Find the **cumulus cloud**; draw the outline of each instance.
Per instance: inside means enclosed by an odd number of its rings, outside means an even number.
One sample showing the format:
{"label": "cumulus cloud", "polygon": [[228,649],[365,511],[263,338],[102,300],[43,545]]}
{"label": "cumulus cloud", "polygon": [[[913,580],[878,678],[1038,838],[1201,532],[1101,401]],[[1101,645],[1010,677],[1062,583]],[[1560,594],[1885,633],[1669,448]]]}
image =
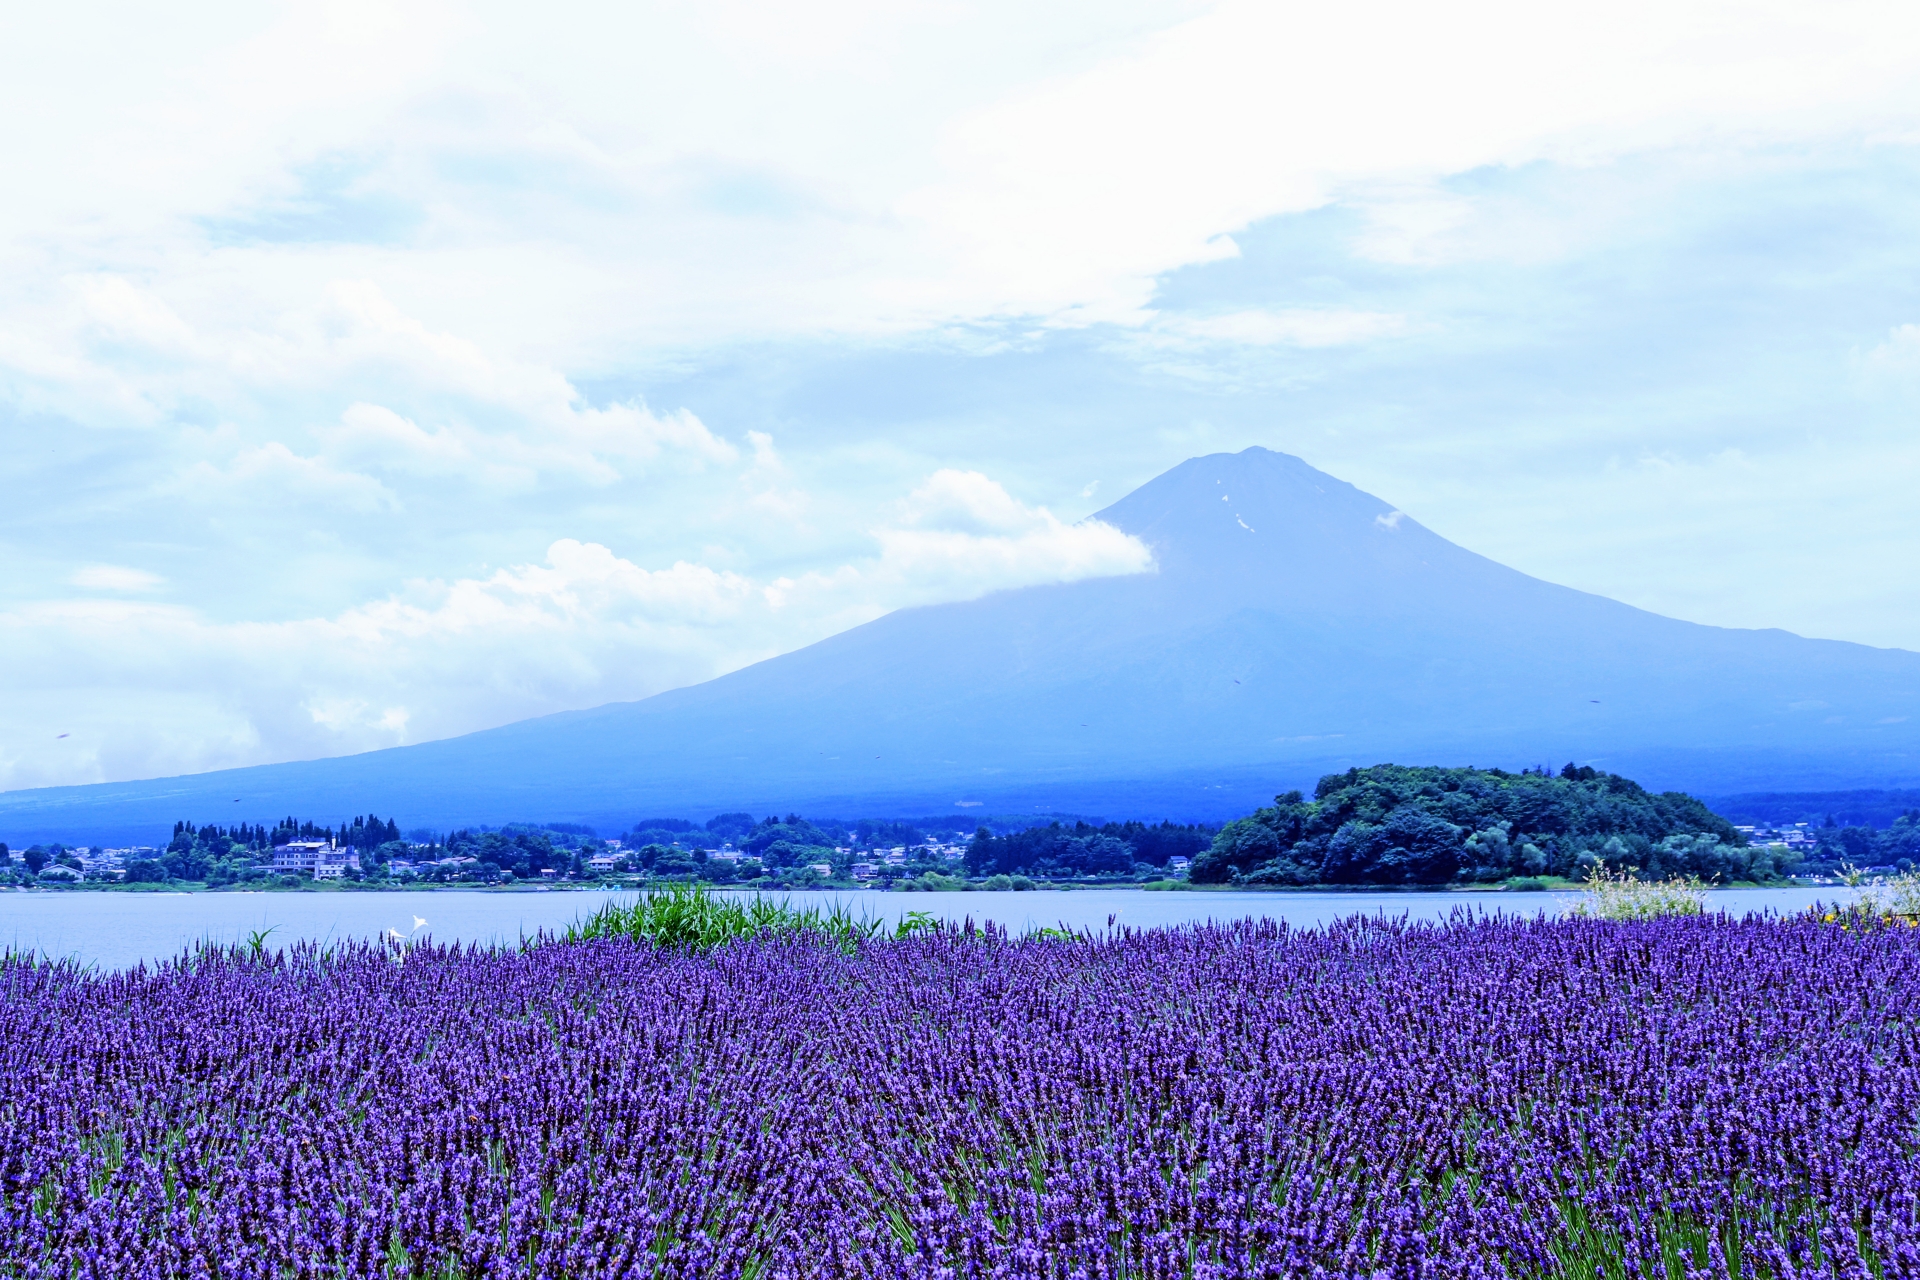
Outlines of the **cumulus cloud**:
{"label": "cumulus cloud", "polygon": [[900,524],[876,530],[883,571],[927,594],[959,599],[1004,587],[1146,572],[1153,567],[1151,552],[1140,540],[1096,519],[1065,524],[1044,507],[1025,506],[980,472],[943,469],[914,491],[904,503]]}
{"label": "cumulus cloud", "polygon": [[[1819,156],[1822,139],[1902,138],[1920,118],[1920,49],[1910,5],[1677,3],[1276,6],[1248,0],[789,6],[765,3],[492,9],[455,3],[240,10],[38,7],[20,19],[0,110],[42,126],[0,132],[0,168],[17,177],[0,212],[0,421],[21,567],[3,585],[13,779],[114,776],[379,745],[695,679],[901,604],[1150,565],[1120,533],[1017,500],[970,468],[1017,467],[1062,512],[1094,455],[1122,490],[1191,452],[1258,442],[1298,449],[1409,504],[1443,452],[1503,496],[1456,501],[1483,548],[1529,554],[1541,523],[1583,508],[1550,482],[1553,467],[1603,468],[1533,438],[1541,405],[1591,401],[1571,437],[1594,449],[1626,430],[1678,431],[1643,405],[1527,388],[1520,365],[1577,366],[1542,349],[1604,280],[1675,281],[1678,259],[1611,257],[1519,306],[1497,283],[1477,293],[1435,266],[1549,260],[1635,216],[1683,238],[1709,202],[1615,183],[1619,156],[1687,154],[1687,182],[1731,156]],[[1252,254],[1264,218],[1350,213],[1359,257],[1295,255],[1216,293],[1182,291]],[[928,355],[1046,354],[1105,321],[1086,346],[1136,359],[1124,368],[1027,363],[998,402]],[[190,611],[143,599],[132,579],[70,578],[74,564],[150,566]],[[1460,399],[1459,356],[1524,353],[1478,366],[1477,387],[1512,390],[1524,416]],[[1307,393],[1358,352],[1375,380],[1338,402]],[[1463,337],[1394,384],[1386,363],[1439,330]],[[1499,202],[1513,175],[1543,167],[1592,179]],[[1700,500],[1675,491],[1632,523],[1670,534]],[[1071,384],[1081,417],[1035,448],[1045,410]],[[1890,376],[1919,341],[1901,329],[1860,363]],[[1212,379],[1153,401],[1153,360]],[[1647,395],[1705,422],[1697,389],[1648,384]],[[1789,229],[1722,239],[1768,246],[1850,240]],[[51,756],[44,726],[87,709],[96,718]],[[1638,297],[1632,315],[1693,315],[1687,299]],[[1724,527],[1735,545],[1767,504],[1747,499]],[[1367,426],[1369,396],[1392,401],[1399,434]],[[1228,403],[1266,379],[1297,399]],[[1492,334],[1487,318],[1522,311],[1525,336]],[[1721,264],[1716,278],[1757,280],[1750,263]],[[1903,474],[1882,455],[1861,483]]]}
{"label": "cumulus cloud", "polygon": [[[484,453],[536,468],[571,470],[594,483],[619,479],[621,464],[646,463],[670,451],[704,462],[729,464],[739,457],[734,445],[713,435],[699,418],[685,409],[658,415],[638,400],[588,404],[568,379],[552,367],[488,355],[476,342],[434,328],[393,303],[378,286],[366,281],[335,281],[313,317],[321,329],[296,352],[331,382],[351,369],[402,374],[401,382],[415,397],[430,402],[443,398],[470,411],[504,415],[499,431],[465,430],[463,457]],[[371,423],[380,406],[355,405],[342,417],[347,439],[366,439],[369,433],[418,449],[423,443],[444,462],[454,460],[442,426],[431,436],[414,426],[410,434],[393,422]]]}
{"label": "cumulus cloud", "polygon": [[877,559],[775,581],[768,589],[769,599],[779,606],[802,601],[818,609],[837,599],[886,599],[892,606],[970,599],[997,589],[1151,571],[1154,565],[1150,550],[1136,538],[1098,520],[1064,523],[1044,507],[1026,506],[981,472],[941,469],[894,507],[893,520],[871,531],[881,550]]}
{"label": "cumulus cloud", "polygon": [[[430,432],[385,406],[361,402],[350,405],[341,415],[338,426],[319,431],[330,455],[381,469],[435,476],[466,476],[477,469],[474,447],[462,434],[444,425]],[[489,478],[531,482],[533,475],[520,467],[504,471],[488,467]]]}
{"label": "cumulus cloud", "polygon": [[[421,580],[334,614],[282,622],[220,622],[178,605],[60,599],[0,612],[0,636],[11,656],[0,685],[18,712],[0,731],[0,788],[86,781],[340,753],[447,736],[547,712],[641,697],[714,676],[906,605],[971,597],[995,589],[1149,570],[1151,554],[1133,538],[1099,522],[1064,523],[1044,508],[1023,504],[981,473],[942,469],[893,506],[871,534],[874,552],[827,570],[767,579],[685,560],[650,569],[598,542],[555,539],[542,560],[449,580]],[[145,585],[152,575],[101,566],[78,573],[73,581],[95,587]],[[41,729],[57,720],[72,727],[73,742],[49,751]]]}
{"label": "cumulus cloud", "polygon": [[444,423],[430,430],[384,405],[361,402],[349,405],[335,425],[316,430],[325,453],[332,459],[374,470],[455,479],[492,488],[527,488],[556,475],[599,487],[616,482],[668,451],[699,463],[731,463],[739,457],[734,445],[713,435],[695,415],[684,410],[659,415],[639,400],[596,407],[566,407],[540,423],[546,429],[532,432],[518,426],[488,431],[466,422]]}
{"label": "cumulus cloud", "polygon": [[[750,581],[683,562],[650,572],[595,544],[560,539],[541,563],[507,567],[484,577],[409,584],[392,595],[327,616],[276,623],[223,622],[182,606],[61,600],[0,612],[0,635],[13,659],[0,679],[12,712],[0,734],[0,787],[46,785],[336,754],[455,734],[548,711],[640,696],[704,678],[767,653],[787,637],[766,623],[769,608]],[[51,749],[44,728],[57,723],[72,738]]]}
{"label": "cumulus cloud", "polygon": [[1030,508],[1014,499],[1005,489],[980,472],[942,469],[913,491],[900,505],[901,524],[918,529],[974,535],[1017,536],[1059,527],[1059,522],[1044,508]]}
{"label": "cumulus cloud", "polygon": [[548,548],[545,564],[504,568],[483,579],[461,579],[444,587],[422,588],[435,599],[425,605],[400,597],[354,608],[327,624],[344,638],[363,643],[379,643],[402,637],[416,639],[504,629],[561,631],[587,620],[610,625],[716,626],[733,620],[753,594],[752,583],[740,575],[680,562],[666,569],[649,571],[621,558],[602,545],[561,538]]}
{"label": "cumulus cloud", "polygon": [[[158,270],[144,283],[121,274],[94,273],[71,280],[42,305],[0,311],[0,374],[11,372],[15,402],[97,429],[161,430],[163,447],[200,452],[201,468],[246,479],[266,470],[289,476],[305,468],[304,489],[324,483],[321,472],[398,472],[521,489],[545,480],[605,487],[668,460],[694,467],[735,463],[740,451],[685,408],[657,412],[638,396],[587,397],[552,364],[493,351],[401,307],[378,285],[365,279],[334,279],[302,292],[269,294],[249,279],[169,278]],[[339,483],[362,490],[362,506],[373,491],[351,480]]]}
{"label": "cumulus cloud", "polygon": [[88,329],[99,338],[144,349],[149,352],[188,355],[198,354],[196,338],[191,329],[164,301],[150,291],[139,288],[123,277],[107,274],[88,274],[71,281],[80,313]]}
{"label": "cumulus cloud", "polygon": [[223,465],[202,461],[187,468],[173,486],[176,493],[200,502],[227,502],[245,496],[283,507],[290,503],[309,502],[333,509],[360,514],[396,509],[400,504],[397,495],[373,477],[333,466],[324,459],[296,454],[286,445],[275,440],[261,446],[241,449]]}
{"label": "cumulus cloud", "polygon": [[928,596],[951,594],[961,599],[1009,586],[1143,572],[1152,567],[1151,554],[1141,543],[1111,526],[1093,520],[1068,526],[1049,517],[1044,524],[1016,533],[983,535],[963,530],[912,528],[879,531],[884,569]]}
{"label": "cumulus cloud", "polygon": [[1897,326],[1890,331],[1885,340],[1868,350],[1860,361],[1864,368],[1870,375],[1891,375],[1905,379],[1920,371],[1920,324],[1909,323]]}

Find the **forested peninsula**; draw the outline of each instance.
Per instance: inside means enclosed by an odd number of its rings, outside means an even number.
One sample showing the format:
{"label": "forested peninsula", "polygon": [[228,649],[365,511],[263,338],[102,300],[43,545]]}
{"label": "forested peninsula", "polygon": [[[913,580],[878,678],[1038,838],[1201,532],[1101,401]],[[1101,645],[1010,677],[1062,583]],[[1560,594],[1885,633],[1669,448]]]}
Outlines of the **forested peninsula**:
{"label": "forested peninsula", "polygon": [[1774,880],[1789,869],[1785,850],[1750,846],[1734,827],[1692,796],[1678,792],[1651,793],[1630,779],[1570,763],[1560,773],[1382,765],[1322,777],[1310,801],[1296,790],[1277,797],[1274,805],[1227,824],[1190,869],[1194,883],[1274,888],[1322,884],[1431,885],[1499,882],[1515,877],[1577,877],[1602,860],[1615,869],[1635,868],[1650,877],[1693,876],[1721,882]]}

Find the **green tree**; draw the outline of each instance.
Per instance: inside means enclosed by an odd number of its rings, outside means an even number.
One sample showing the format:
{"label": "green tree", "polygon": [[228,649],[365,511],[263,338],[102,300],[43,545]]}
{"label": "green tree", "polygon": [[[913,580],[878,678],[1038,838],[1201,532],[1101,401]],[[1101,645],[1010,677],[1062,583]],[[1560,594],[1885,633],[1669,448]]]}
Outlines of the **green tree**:
{"label": "green tree", "polygon": [[1544,875],[1573,876],[1598,861],[1639,866],[1650,874],[1763,878],[1780,873],[1774,861],[1749,857],[1739,833],[1697,799],[1679,792],[1651,793],[1625,777],[1570,764],[1557,775],[1546,772],[1376,766],[1323,777],[1310,801],[1295,791],[1276,797],[1275,804],[1228,824],[1190,868],[1194,883],[1285,884],[1430,884]]}

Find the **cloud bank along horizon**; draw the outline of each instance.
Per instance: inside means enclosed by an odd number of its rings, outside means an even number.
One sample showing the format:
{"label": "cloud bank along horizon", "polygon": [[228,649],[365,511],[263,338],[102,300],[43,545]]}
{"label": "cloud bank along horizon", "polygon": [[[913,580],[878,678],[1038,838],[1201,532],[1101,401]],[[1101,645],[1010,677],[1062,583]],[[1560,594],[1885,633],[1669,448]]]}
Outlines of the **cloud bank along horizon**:
{"label": "cloud bank along horizon", "polygon": [[1689,619],[1919,648],[1915,415],[1920,393],[1916,43],[1911,12],[1891,5],[1420,8],[1146,4],[1055,7],[663,6],[641,13],[565,5],[536,16],[483,5],[198,10],[163,23],[138,11],[32,14],[0,80],[0,102],[44,124],[0,140],[20,193],[1,214],[0,411],[4,469],[0,787],[124,778],[360,750],[688,684],[908,604],[1149,566],[1144,547],[1080,518],[1188,455],[1258,443],[1292,452],[1385,498],[1451,539],[1529,572]]}

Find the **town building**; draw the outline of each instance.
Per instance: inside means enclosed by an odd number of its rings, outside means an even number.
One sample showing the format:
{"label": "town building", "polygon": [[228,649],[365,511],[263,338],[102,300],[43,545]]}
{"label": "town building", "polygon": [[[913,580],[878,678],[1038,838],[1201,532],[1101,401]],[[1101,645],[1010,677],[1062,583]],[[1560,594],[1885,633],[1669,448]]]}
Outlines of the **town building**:
{"label": "town building", "polygon": [[1814,849],[1819,843],[1819,833],[1805,822],[1772,827],[1757,825],[1736,825],[1735,830],[1745,837],[1750,845],[1782,847],[1797,851]]}
{"label": "town building", "polygon": [[316,880],[341,879],[349,869],[357,871],[360,867],[357,851],[339,846],[336,839],[295,841],[273,847],[272,869],[279,874],[294,875],[305,874]]}
{"label": "town building", "polygon": [[157,859],[160,851],[146,845],[121,848],[94,847],[88,852],[80,852],[80,859],[88,877],[95,880],[114,879],[123,875],[126,867],[132,861]]}

